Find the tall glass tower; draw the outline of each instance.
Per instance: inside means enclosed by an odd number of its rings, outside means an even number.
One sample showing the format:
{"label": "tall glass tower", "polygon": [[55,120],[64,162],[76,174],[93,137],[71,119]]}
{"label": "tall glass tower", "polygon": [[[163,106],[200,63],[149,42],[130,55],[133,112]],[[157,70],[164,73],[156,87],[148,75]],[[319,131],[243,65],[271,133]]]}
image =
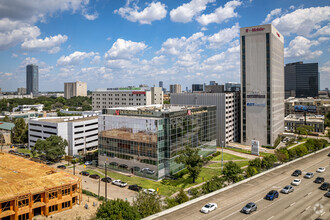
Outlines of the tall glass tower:
{"label": "tall glass tower", "polygon": [[38,93],[39,91],[39,83],[38,70],[38,66],[33,64],[30,64],[26,66],[26,82],[27,94],[29,94],[32,92],[34,95]]}

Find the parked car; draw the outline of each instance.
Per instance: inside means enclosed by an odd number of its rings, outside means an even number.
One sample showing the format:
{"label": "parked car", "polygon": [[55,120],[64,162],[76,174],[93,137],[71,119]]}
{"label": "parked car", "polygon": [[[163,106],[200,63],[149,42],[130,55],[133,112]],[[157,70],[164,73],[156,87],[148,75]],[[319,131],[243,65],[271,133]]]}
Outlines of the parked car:
{"label": "parked car", "polygon": [[15,154],[15,151],[13,150],[9,150],[8,153],[13,154]]}
{"label": "parked car", "polygon": [[110,166],[116,166],[117,168],[118,164],[119,163],[113,162],[109,163]]}
{"label": "parked car", "polygon": [[283,193],[287,194],[294,191],[294,190],[293,186],[289,185],[285,186],[281,191],[281,193]]}
{"label": "parked car", "polygon": [[295,170],[292,174],[292,176],[298,176],[302,174],[302,171],[300,170]]}
{"label": "parked car", "polygon": [[97,174],[93,174],[89,176],[90,178],[95,179],[100,179],[100,176]]}
{"label": "parked car", "polygon": [[116,185],[122,187],[128,186],[127,185],[127,183],[120,180],[115,180],[111,182],[113,183],[111,184]]}
{"label": "parked car", "polygon": [[128,167],[129,166],[125,164],[121,164],[120,163],[119,168],[127,169]]}
{"label": "parked car", "polygon": [[105,177],[101,179],[102,182],[111,183],[112,181],[113,180],[109,177]]}
{"label": "parked car", "polygon": [[322,177],[317,177],[314,181],[315,183],[319,183],[319,184],[324,182],[326,180]]}
{"label": "parked car", "polygon": [[140,167],[135,166],[131,168],[134,170],[135,171],[140,171]]}
{"label": "parked car", "polygon": [[291,185],[297,186],[301,184],[301,180],[299,179],[294,179],[291,183]]}
{"label": "parked car", "polygon": [[155,173],[155,171],[148,168],[144,168],[140,170],[142,171],[140,172],[146,173],[150,175],[156,174]]}
{"label": "parked car", "polygon": [[255,203],[251,202],[247,204],[242,208],[241,212],[244,213],[248,214],[252,213],[252,212],[257,210],[257,205]]}
{"label": "parked car", "polygon": [[86,171],[81,171],[80,174],[84,176],[89,176],[89,173]]}
{"label": "parked car", "polygon": [[304,178],[310,179],[315,175],[311,172],[309,172],[305,174]]}
{"label": "parked car", "polygon": [[30,158],[31,157],[30,154],[26,153],[24,156],[27,158]]}
{"label": "parked car", "polygon": [[278,198],[279,194],[278,191],[274,190],[271,190],[266,196],[265,198],[268,200],[275,200],[273,199]]}
{"label": "parked car", "polygon": [[130,185],[128,188],[128,189],[139,192],[139,191],[143,188],[135,184],[134,185]]}
{"label": "parked car", "polygon": [[324,182],[319,188],[322,190],[329,190],[330,188],[330,183],[326,182]]}
{"label": "parked car", "polygon": [[325,170],[325,168],[323,167],[321,167],[317,169],[316,172],[323,173]]}
{"label": "parked car", "polygon": [[66,169],[66,166],[64,165],[58,165],[57,168],[62,169]]}
{"label": "parked car", "polygon": [[324,195],[329,198],[330,198],[330,190],[328,190],[328,192]]}
{"label": "parked car", "polygon": [[210,212],[215,210],[216,208],[217,210],[217,204],[215,203],[209,203],[207,204],[201,208],[200,212],[201,210],[201,212],[206,214]]}
{"label": "parked car", "polygon": [[148,194],[155,194],[156,192],[156,190],[152,189],[144,189],[143,191]]}
{"label": "parked car", "polygon": [[92,161],[87,161],[86,160],[85,165],[92,165],[93,164]]}

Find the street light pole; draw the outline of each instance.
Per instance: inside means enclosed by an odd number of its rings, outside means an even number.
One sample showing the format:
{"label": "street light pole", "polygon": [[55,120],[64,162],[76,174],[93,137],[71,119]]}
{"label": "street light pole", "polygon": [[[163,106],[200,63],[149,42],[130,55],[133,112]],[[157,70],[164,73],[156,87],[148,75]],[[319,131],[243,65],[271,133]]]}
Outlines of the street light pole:
{"label": "street light pole", "polygon": [[105,201],[107,201],[107,171],[106,160],[104,164],[105,164]]}
{"label": "street light pole", "polygon": [[223,171],[223,153],[224,145],[224,141],[222,141],[222,153],[221,166],[221,171]]}

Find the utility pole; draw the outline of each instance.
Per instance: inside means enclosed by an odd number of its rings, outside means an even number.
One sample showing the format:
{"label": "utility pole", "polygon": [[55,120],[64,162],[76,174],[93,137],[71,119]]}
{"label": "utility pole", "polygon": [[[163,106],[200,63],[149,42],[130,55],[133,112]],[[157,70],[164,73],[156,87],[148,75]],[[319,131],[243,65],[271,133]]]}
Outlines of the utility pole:
{"label": "utility pole", "polygon": [[99,179],[98,192],[98,199],[101,197],[99,196],[100,194],[100,179]]}
{"label": "utility pole", "polygon": [[224,145],[224,141],[222,141],[222,153],[221,166],[221,173],[223,170],[223,153]]}
{"label": "utility pole", "polygon": [[105,164],[105,181],[106,179],[105,184],[105,201],[107,201],[107,171],[106,160],[104,164]]}
{"label": "utility pole", "polygon": [[75,163],[77,162],[74,162],[73,165],[73,175],[75,175]]}

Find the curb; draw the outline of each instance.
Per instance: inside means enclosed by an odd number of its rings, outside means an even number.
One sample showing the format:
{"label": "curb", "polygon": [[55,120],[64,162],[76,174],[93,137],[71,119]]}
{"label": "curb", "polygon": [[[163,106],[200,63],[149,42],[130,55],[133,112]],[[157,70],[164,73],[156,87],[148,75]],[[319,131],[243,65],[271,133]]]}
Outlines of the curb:
{"label": "curb", "polygon": [[330,148],[330,146],[327,147],[315,152],[296,159],[273,168],[270,169],[264,172],[260,173],[256,175],[231,185],[218,190],[202,196],[192,200],[190,200],[184,203],[171,208],[155,214],[144,218],[144,220],[150,220],[155,219],[162,216],[178,210],[200,201],[208,198],[218,194],[222,192],[254,179],[273,171],[281,168],[296,162],[305,158],[307,158],[317,153],[322,152]]}

